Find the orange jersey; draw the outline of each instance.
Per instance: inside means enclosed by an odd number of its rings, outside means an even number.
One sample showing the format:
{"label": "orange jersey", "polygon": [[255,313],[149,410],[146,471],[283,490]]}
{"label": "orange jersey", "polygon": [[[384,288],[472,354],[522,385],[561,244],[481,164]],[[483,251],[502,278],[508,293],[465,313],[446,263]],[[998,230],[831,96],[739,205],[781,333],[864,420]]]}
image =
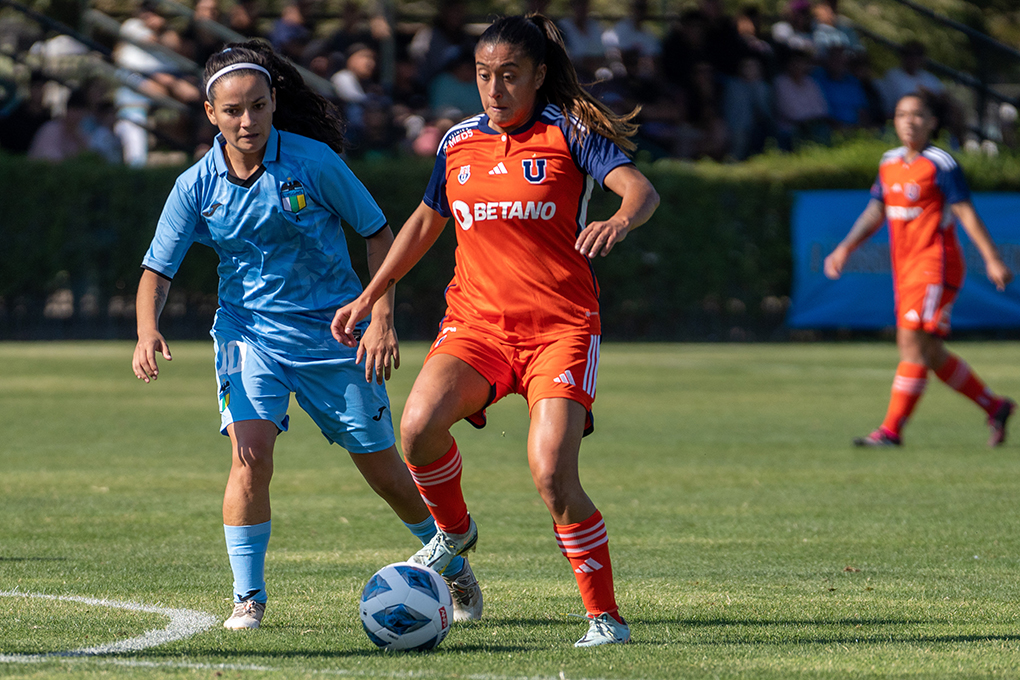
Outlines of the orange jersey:
{"label": "orange jersey", "polygon": [[540,343],[580,330],[600,335],[598,286],[590,261],[574,249],[576,238],[585,225],[588,202],[596,182],[601,186],[612,169],[631,162],[619,147],[598,134],[587,134],[581,143],[570,138],[569,124],[558,108],[550,105],[538,111],[531,121],[510,134],[491,129],[484,113],[454,126],[445,136],[423,201],[445,217],[454,217],[458,245],[455,272],[446,294],[449,318],[482,327],[508,343]]}
{"label": "orange jersey", "polygon": [[903,147],[886,152],[881,160],[878,177],[871,191],[873,198],[883,202],[889,228],[893,274],[897,286],[909,284],[936,284],[957,288],[962,284],[964,272],[963,255],[956,235],[953,215],[949,209],[952,204],[969,200],[969,191],[959,166],[947,152],[929,145],[909,163],[906,159],[907,149]]}

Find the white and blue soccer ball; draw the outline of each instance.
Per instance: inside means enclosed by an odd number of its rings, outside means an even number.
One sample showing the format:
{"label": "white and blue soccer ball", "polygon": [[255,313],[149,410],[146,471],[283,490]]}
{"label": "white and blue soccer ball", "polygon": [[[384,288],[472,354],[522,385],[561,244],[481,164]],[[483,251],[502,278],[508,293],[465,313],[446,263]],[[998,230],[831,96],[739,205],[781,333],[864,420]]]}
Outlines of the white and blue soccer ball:
{"label": "white and blue soccer ball", "polygon": [[371,641],[381,648],[391,650],[427,651],[436,648],[448,634],[452,617],[452,598],[448,587],[440,575],[430,568],[412,563],[402,562],[388,565],[376,572],[364,587],[359,608],[364,630]]}

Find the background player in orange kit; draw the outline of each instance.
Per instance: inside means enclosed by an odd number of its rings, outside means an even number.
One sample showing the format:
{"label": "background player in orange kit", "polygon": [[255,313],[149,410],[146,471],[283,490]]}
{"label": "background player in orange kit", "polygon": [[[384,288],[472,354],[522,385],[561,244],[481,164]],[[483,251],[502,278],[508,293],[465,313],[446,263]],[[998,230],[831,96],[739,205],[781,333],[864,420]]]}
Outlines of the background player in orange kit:
{"label": "background player in orange kit", "polygon": [[970,193],[959,167],[949,154],[929,144],[939,125],[932,103],[923,93],[901,97],[895,108],[894,127],[903,146],[883,154],[871,201],[842,242],[826,259],[823,267],[828,278],[839,278],[850,252],[880,228],[883,219],[888,220],[896,300],[897,340],[900,357],[887,414],[881,426],[869,435],[853,440],[857,446],[892,446],[901,444],[901,430],[926,389],[928,369],[933,370],[938,378],[979,405],[988,414],[991,447],[1004,442],[1006,423],[1017,407],[1013,400],[993,394],[962,359],[945,349],[943,339],[950,331],[950,312],[964,278],[964,261],[954,228],[954,217],[959,221],[984,259],[988,278],[1001,292],[1014,276],[1003,261],[970,200]]}
{"label": "background player in orange kit", "polygon": [[[647,221],[658,205],[658,194],[619,147],[632,148],[633,115],[617,116],[581,88],[555,25],[542,15],[500,18],[482,34],[475,51],[476,79],[485,112],[452,128],[443,140],[424,200],[400,231],[385,261],[359,299],[337,311],[332,325],[335,337],[349,346],[355,345],[354,326],[380,297],[420,260],[453,215],[458,239],[455,275],[447,291],[448,313],[408,399],[401,423],[402,444],[411,473],[441,532],[412,559],[442,572],[451,558],[474,548],[478,533],[461,491],[461,457],[449,428],[464,417],[477,427],[485,425],[485,407],[509,393],[522,394],[528,401],[531,420],[527,454],[533,479],[552,516],[557,540],[574,572],[588,613],[589,629],[575,646],[628,642],[631,633],[616,607],[606,530],[600,514],[579,483],[578,462],[581,437],[592,429],[591,405],[595,395],[600,333],[598,287],[589,259],[606,254],[632,230]],[[622,197],[620,209],[607,220],[585,224],[588,199],[596,182]]]}

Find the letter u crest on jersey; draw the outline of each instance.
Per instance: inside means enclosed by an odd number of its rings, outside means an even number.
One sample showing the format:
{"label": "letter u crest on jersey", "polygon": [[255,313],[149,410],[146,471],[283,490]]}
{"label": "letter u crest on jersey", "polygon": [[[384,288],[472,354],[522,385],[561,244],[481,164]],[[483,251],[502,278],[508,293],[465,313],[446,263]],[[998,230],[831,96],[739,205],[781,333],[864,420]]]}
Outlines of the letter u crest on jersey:
{"label": "letter u crest on jersey", "polygon": [[288,177],[288,181],[281,186],[281,201],[284,211],[289,212],[296,213],[305,208],[306,204],[305,191],[303,185],[297,180],[292,180]]}
{"label": "letter u crest on jersey", "polygon": [[920,197],[921,190],[919,185],[913,182],[908,182],[904,188],[904,193],[907,198],[912,201],[917,201]]}
{"label": "letter u crest on jersey", "polygon": [[471,172],[471,165],[460,166],[458,177],[459,184],[463,185],[469,180]]}
{"label": "letter u crest on jersey", "polygon": [[546,159],[542,158],[526,159],[522,161],[523,170],[525,179],[530,183],[535,184],[541,184],[546,178]]}

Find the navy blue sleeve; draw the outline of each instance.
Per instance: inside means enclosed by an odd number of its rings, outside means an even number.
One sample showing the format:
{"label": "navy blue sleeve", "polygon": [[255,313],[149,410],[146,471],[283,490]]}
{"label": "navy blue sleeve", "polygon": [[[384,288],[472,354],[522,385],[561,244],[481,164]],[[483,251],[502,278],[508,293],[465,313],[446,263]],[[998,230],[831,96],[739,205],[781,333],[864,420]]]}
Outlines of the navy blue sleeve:
{"label": "navy blue sleeve", "polygon": [[452,214],[445,192],[446,182],[446,164],[447,158],[445,150],[445,138],[444,143],[440,148],[433,170],[424,194],[423,201],[426,205],[444,217],[449,218]]}
{"label": "navy blue sleeve", "polygon": [[936,183],[945,197],[946,203],[950,205],[963,202],[970,200],[970,191],[960,166],[954,162],[951,168],[944,169],[936,163]]}
{"label": "navy blue sleeve", "polygon": [[567,140],[571,153],[579,167],[597,181],[601,187],[605,189],[605,178],[614,168],[633,163],[620,147],[602,135],[590,132],[582,136],[572,134],[571,125],[565,118],[558,123]]}
{"label": "navy blue sleeve", "polygon": [[884,194],[881,182],[880,176],[876,176],[876,178],[870,190],[871,197],[876,200],[880,201],[884,203]]}

